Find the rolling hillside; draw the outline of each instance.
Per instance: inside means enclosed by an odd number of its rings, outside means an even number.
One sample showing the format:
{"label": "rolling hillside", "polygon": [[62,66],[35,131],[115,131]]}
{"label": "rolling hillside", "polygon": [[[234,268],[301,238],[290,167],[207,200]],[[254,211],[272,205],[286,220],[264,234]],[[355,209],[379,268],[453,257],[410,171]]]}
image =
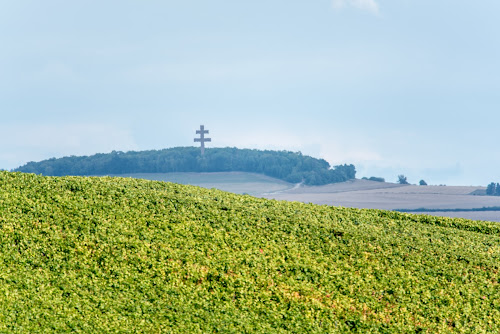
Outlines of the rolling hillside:
{"label": "rolling hillside", "polygon": [[403,208],[410,209],[429,208],[433,211],[423,213],[438,216],[463,218],[488,221],[500,222],[500,211],[485,211],[480,208],[495,208],[500,207],[500,197],[476,195],[478,193],[484,193],[484,187],[461,186],[430,186],[402,185],[398,184],[355,179],[344,182],[318,186],[309,186],[301,184],[294,184],[260,174],[239,172],[216,172],[214,173],[138,173],[111,175],[109,176],[128,177],[179,183],[198,186],[210,189],[214,188],[240,194],[247,194],[263,198],[348,207],[404,211]]}
{"label": "rolling hillside", "polygon": [[149,180],[170,182],[182,184],[198,186],[209,189],[213,188],[239,194],[248,194],[254,196],[261,196],[270,193],[282,192],[293,189],[297,185],[260,174],[240,172],[213,172],[211,173],[140,173],[120,174],[116,175],[112,174],[107,176],[122,177],[129,177]]}
{"label": "rolling hillside", "polygon": [[351,332],[360,333],[494,333],[500,331],[500,224],[414,215],[378,210],[366,210],[276,201],[169,183],[128,178],[45,177],[21,173],[0,172],[0,332],[154,332],[339,333]]}

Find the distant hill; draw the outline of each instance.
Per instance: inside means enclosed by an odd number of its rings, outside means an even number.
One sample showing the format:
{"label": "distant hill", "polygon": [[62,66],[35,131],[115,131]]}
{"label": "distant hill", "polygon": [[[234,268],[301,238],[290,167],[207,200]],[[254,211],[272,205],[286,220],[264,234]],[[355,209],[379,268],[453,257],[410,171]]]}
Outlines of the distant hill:
{"label": "distant hill", "polygon": [[500,261],[500,227],[498,223],[477,222],[376,210],[364,210],[262,199],[184,185],[127,178],[95,177],[43,177],[32,174],[0,172],[0,333],[82,332],[87,333],[361,333],[500,333],[500,295],[498,274]]}
{"label": "distant hill", "polygon": [[77,176],[140,173],[204,172],[223,172],[236,171],[262,174],[280,179],[287,182],[296,183],[302,182],[307,185],[321,185],[347,181],[355,178],[355,167],[347,164],[331,167],[327,161],[304,155],[299,152],[258,150],[231,148],[210,148],[205,150],[205,155],[201,157],[199,148],[191,147],[178,147],[160,150],[119,152],[115,151],[105,154],[97,154],[90,156],[74,156],[50,159],[39,162],[30,162],[12,171],[40,174],[48,176],[60,176],[73,175]]}

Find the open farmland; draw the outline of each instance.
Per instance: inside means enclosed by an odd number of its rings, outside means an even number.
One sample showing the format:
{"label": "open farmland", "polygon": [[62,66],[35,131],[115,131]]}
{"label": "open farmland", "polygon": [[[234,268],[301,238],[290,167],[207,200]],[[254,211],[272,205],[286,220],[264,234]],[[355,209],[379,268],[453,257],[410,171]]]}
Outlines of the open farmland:
{"label": "open farmland", "polygon": [[365,210],[270,200],[189,186],[128,178],[44,177],[31,174],[0,172],[0,332],[153,332],[332,333],[496,333],[500,331],[500,224],[424,216],[377,210]]}
{"label": "open farmland", "polygon": [[[500,197],[472,195],[475,191],[485,189],[481,187],[447,186],[425,186],[403,185],[388,183],[382,183],[364,180],[356,180],[342,183],[315,187],[302,187],[279,193],[264,195],[264,197],[284,200],[349,207],[383,209],[387,210],[424,208],[431,209],[467,209],[489,207],[500,207]],[[431,212],[427,214],[458,217],[480,220],[500,221],[500,211],[494,212]]]}

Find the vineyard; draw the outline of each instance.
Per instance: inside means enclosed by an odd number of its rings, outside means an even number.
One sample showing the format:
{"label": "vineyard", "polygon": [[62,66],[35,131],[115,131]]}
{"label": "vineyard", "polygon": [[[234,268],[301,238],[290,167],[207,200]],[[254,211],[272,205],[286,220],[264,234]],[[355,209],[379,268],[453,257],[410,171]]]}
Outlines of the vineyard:
{"label": "vineyard", "polygon": [[244,333],[500,333],[500,224],[417,215],[378,210],[366,210],[269,200],[165,182],[105,177],[46,177],[22,173],[0,172],[0,332],[53,332]]}

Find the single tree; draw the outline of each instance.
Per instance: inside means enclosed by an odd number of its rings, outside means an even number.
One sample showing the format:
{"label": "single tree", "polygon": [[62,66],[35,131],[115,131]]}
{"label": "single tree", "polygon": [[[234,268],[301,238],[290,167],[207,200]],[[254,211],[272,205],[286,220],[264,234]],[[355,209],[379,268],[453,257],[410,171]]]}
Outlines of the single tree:
{"label": "single tree", "polygon": [[422,186],[427,186],[428,185],[423,179],[419,181],[419,185]]}
{"label": "single tree", "polygon": [[491,195],[492,196],[496,194],[496,186],[494,182],[493,182],[489,184],[488,185],[486,190],[486,194],[488,195]]}
{"label": "single tree", "polygon": [[398,175],[398,183],[401,184],[409,184],[408,180],[407,182],[407,177],[403,175]]}

